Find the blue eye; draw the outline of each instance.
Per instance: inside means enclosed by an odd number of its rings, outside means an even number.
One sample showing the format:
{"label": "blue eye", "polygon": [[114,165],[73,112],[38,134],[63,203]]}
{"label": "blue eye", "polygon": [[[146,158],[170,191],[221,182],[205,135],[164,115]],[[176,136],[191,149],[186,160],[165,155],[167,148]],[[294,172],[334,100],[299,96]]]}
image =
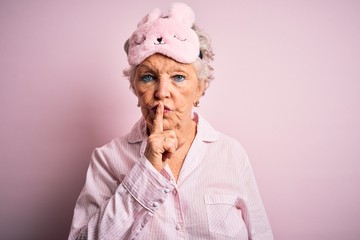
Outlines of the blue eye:
{"label": "blue eye", "polygon": [[185,80],[185,76],[181,75],[176,75],[173,77],[174,81],[179,82],[181,82]]}
{"label": "blue eye", "polygon": [[152,75],[146,74],[148,75],[141,76],[141,80],[145,82],[149,82],[155,79],[154,78]]}

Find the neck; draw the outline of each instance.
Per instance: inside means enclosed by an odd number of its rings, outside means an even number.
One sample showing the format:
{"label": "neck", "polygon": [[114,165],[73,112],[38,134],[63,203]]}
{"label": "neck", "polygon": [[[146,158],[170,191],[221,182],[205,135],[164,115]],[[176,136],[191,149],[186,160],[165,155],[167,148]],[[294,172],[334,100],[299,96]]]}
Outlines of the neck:
{"label": "neck", "polygon": [[192,142],[195,137],[197,129],[197,125],[195,121],[194,120],[190,120],[187,124],[183,125],[179,128],[176,128],[175,131],[178,138],[178,139],[182,139],[186,142],[188,143],[192,143]]}

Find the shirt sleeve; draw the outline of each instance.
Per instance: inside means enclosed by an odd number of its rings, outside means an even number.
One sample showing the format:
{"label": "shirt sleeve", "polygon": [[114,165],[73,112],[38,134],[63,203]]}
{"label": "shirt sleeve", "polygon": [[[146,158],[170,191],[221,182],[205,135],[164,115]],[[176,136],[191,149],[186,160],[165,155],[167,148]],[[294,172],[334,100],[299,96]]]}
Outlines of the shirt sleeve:
{"label": "shirt sleeve", "polygon": [[247,227],[248,231],[249,240],[273,240],[273,236],[270,224],[268,220],[267,215],[260,196],[253,171],[247,156],[246,157],[244,167],[242,171],[241,178],[241,182],[242,188],[245,192],[245,198],[239,200],[237,204],[239,208],[244,209],[243,215],[244,221]]}
{"label": "shirt sleeve", "polygon": [[167,197],[168,193],[173,190],[174,186],[162,175],[157,171],[145,157],[141,157],[126,176],[121,180],[117,179],[113,173],[109,163],[97,148],[93,153],[87,173],[85,185],[76,203],[72,224],[68,240],[79,239],[132,239],[136,237]]}

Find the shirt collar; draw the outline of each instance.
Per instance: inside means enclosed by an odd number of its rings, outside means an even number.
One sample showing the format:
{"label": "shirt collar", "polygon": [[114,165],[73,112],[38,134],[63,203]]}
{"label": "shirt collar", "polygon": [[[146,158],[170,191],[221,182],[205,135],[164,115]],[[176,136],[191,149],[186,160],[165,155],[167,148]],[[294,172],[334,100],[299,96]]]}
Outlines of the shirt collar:
{"label": "shirt collar", "polygon": [[[193,112],[193,118],[197,123],[197,134],[200,139],[205,142],[213,142],[217,140],[218,138],[219,133],[199,114],[195,112]],[[147,137],[146,124],[144,118],[140,118],[135,124],[132,129],[126,136],[127,140],[129,143],[133,143],[140,142],[146,140],[148,136]]]}
{"label": "shirt collar", "polygon": [[146,129],[146,125],[145,121],[143,117],[141,117],[135,124],[131,130],[126,136],[127,140],[129,143],[133,143],[140,142],[146,139],[147,137]]}

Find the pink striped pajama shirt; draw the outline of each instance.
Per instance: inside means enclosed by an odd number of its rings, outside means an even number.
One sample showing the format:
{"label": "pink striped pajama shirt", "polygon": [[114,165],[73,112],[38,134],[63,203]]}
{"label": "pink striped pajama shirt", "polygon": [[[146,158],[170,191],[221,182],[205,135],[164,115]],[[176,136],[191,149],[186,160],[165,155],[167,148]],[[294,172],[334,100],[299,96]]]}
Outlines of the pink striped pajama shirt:
{"label": "pink striped pajama shirt", "polygon": [[167,239],[171,240],[182,239],[190,240],[195,239],[239,239],[268,240],[273,238],[270,226],[260,198],[254,177],[247,155],[239,143],[235,140],[213,129],[208,122],[194,112],[194,118],[198,123],[196,136],[184,162],[177,183],[173,177],[170,169],[167,165],[162,172],[158,172],[144,156],[144,152],[147,142],[146,126],[143,119],[139,120],[128,134],[123,137],[115,139],[105,146],[94,150],[88,171],[85,185],[76,203],[69,239]]}

